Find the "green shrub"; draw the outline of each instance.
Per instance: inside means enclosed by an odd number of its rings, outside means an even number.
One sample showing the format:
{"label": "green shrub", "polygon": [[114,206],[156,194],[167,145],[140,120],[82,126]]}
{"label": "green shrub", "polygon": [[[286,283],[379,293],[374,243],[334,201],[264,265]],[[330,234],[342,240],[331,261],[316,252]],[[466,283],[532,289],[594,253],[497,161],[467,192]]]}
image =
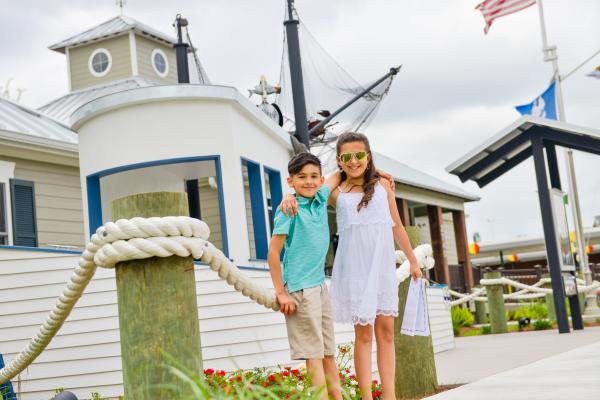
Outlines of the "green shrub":
{"label": "green shrub", "polygon": [[465,307],[454,306],[451,310],[452,320],[454,326],[455,324],[460,327],[469,327],[473,325],[474,321],[474,317],[472,313]]}
{"label": "green shrub", "polygon": [[551,329],[552,327],[552,322],[546,319],[537,319],[533,324],[534,330],[544,330]]}
{"label": "green shrub", "polygon": [[517,312],[517,309],[510,309],[506,311],[506,320],[509,321],[515,321],[517,320],[516,316]]}
{"label": "green shrub", "polygon": [[598,318],[596,318],[595,322],[599,324],[600,324],[600,317]]}
{"label": "green shrub", "polygon": [[491,326],[489,325],[483,325],[481,329],[481,333],[484,335],[491,334]]}
{"label": "green shrub", "polygon": [[521,318],[529,318],[532,320],[548,318],[548,307],[544,304],[534,303],[533,305],[518,308],[515,312],[513,320],[517,320],[517,321]]}

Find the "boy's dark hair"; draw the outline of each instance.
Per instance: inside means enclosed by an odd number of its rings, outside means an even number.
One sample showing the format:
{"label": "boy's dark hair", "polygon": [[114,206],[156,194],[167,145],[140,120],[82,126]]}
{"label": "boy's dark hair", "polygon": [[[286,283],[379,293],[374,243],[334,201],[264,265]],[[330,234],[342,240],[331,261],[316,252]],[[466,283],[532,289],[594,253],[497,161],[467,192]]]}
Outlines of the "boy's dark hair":
{"label": "boy's dark hair", "polygon": [[297,174],[301,171],[304,166],[311,164],[316,166],[319,168],[319,172],[322,174],[321,163],[318,157],[310,153],[306,152],[301,153],[297,154],[289,161],[288,166],[288,172],[290,176]]}

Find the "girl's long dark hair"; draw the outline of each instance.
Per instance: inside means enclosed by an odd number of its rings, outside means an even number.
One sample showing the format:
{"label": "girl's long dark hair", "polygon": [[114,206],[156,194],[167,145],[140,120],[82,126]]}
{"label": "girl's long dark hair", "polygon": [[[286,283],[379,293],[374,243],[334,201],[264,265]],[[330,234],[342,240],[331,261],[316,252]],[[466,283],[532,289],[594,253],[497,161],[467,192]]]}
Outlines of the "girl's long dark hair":
{"label": "girl's long dark hair", "polygon": [[[368,139],[364,134],[353,132],[346,132],[339,135],[336,145],[336,151],[338,158],[341,152],[341,148],[344,144],[354,142],[361,142],[363,143],[368,154],[368,162],[367,167],[364,173],[362,186],[364,194],[357,207],[358,211],[367,206],[369,202],[372,198],[375,190],[375,184],[379,181],[380,177],[377,172],[374,164]],[[347,177],[344,171],[341,171],[342,181],[346,181]]]}

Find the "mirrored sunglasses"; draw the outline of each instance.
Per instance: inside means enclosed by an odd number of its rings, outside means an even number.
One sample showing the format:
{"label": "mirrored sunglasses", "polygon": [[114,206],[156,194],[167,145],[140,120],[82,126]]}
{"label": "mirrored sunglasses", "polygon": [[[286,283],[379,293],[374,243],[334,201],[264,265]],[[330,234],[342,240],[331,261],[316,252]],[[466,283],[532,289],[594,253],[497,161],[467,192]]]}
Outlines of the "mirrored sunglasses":
{"label": "mirrored sunglasses", "polygon": [[359,152],[344,153],[340,154],[339,157],[340,161],[345,164],[349,163],[351,161],[352,157],[355,157],[357,161],[362,161],[366,160],[368,153],[365,151],[357,151]]}

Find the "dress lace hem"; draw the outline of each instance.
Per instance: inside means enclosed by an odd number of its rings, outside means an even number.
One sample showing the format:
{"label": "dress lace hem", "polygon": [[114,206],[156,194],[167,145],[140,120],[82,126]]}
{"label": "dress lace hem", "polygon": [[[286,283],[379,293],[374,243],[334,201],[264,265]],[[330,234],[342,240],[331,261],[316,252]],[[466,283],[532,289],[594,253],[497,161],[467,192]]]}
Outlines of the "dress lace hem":
{"label": "dress lace hem", "polygon": [[367,326],[368,325],[374,325],[377,316],[389,316],[398,317],[399,314],[397,310],[383,310],[377,309],[374,315],[368,316],[361,316],[357,315],[347,316],[340,316],[334,318],[335,322],[340,323],[350,323],[353,325]]}

